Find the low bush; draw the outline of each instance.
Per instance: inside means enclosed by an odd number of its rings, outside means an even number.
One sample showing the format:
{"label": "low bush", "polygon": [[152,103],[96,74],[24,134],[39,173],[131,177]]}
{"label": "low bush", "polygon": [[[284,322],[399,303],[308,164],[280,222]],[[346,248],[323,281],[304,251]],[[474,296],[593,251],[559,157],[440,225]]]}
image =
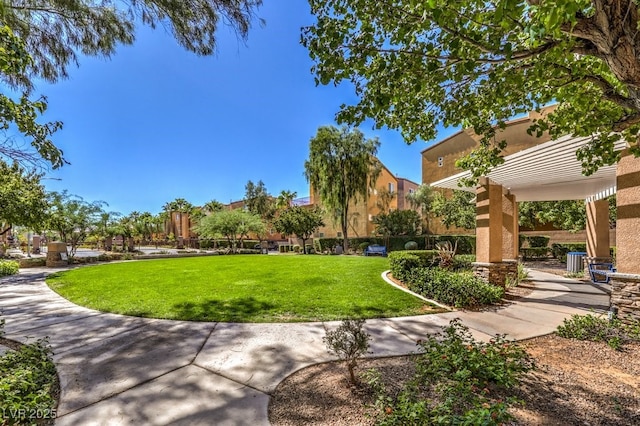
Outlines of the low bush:
{"label": "low bush", "polygon": [[633,341],[640,341],[640,321],[633,325],[624,324],[619,319],[610,319],[590,314],[584,315],[574,315],[570,318],[563,321],[563,324],[558,327],[557,334],[562,337],[580,340],[585,340],[605,343],[614,349],[619,350],[626,344]]}
{"label": "low bush", "polygon": [[406,282],[411,271],[416,268],[429,267],[437,264],[437,256],[435,251],[431,250],[417,250],[413,251],[399,251],[393,252],[388,255],[390,267],[393,277],[401,281]]}
{"label": "low bush", "polygon": [[406,250],[416,250],[418,249],[418,245],[417,242],[413,241],[407,241],[409,242],[405,243],[404,248]]}
{"label": "low bush", "polygon": [[[47,339],[42,339],[32,344],[23,345],[15,351],[9,351],[0,357],[0,411],[4,416],[4,424],[34,424],[35,415],[30,419],[30,413],[38,413],[41,420],[56,418],[54,392],[57,388],[57,377],[55,367],[51,358],[52,353]],[[0,324],[0,336],[2,335],[4,320]]]}
{"label": "low bush", "polygon": [[453,269],[456,271],[472,271],[472,263],[476,261],[476,256],[471,254],[465,254],[463,255],[458,255],[454,258]]}
{"label": "low bush", "polygon": [[19,267],[22,268],[43,267],[46,266],[46,258],[42,257],[34,257],[32,258],[24,258],[19,260]]}
{"label": "low bush", "polygon": [[326,331],[326,335],[323,339],[329,353],[334,354],[346,363],[348,370],[351,383],[356,384],[357,382],[354,370],[357,365],[357,360],[367,352],[369,345],[370,335],[365,332],[363,327],[365,323],[365,319],[344,319],[336,330]]}
{"label": "low bush", "polygon": [[544,259],[548,258],[548,256],[550,249],[547,247],[533,247],[531,248],[526,248],[520,249],[521,255],[522,253],[523,260]]}
{"label": "low bush", "polygon": [[504,289],[486,282],[467,271],[459,272],[448,271],[437,267],[432,268],[415,268],[408,274],[407,283],[411,290],[426,297],[447,305],[462,308],[474,307],[498,303],[504,295]]}
{"label": "low bush", "polygon": [[512,418],[508,411],[509,406],[516,402],[515,398],[499,399],[493,395],[518,384],[522,375],[534,368],[533,360],[522,348],[498,335],[488,343],[475,341],[468,329],[456,318],[440,333],[418,342],[423,353],[416,355],[416,371],[414,376],[396,396],[389,395],[380,379],[380,374],[374,371],[368,372],[365,377],[376,394],[377,424],[386,425],[458,424],[463,425],[490,425],[503,424]]}
{"label": "low bush", "polygon": [[436,244],[448,241],[455,247],[457,243],[457,254],[474,254],[476,246],[476,235],[432,235],[425,237],[428,241],[428,249],[435,249]]}
{"label": "low bush", "polygon": [[12,275],[17,274],[19,271],[19,265],[18,261],[10,260],[0,260],[0,277]]}

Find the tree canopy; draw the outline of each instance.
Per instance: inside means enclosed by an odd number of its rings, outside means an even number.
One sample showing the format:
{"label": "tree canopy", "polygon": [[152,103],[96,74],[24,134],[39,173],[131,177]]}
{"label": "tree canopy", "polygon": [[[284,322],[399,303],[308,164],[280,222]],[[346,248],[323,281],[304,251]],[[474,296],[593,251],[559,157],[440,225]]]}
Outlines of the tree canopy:
{"label": "tree canopy", "polygon": [[312,190],[319,195],[321,203],[324,207],[340,225],[342,231],[344,251],[348,249],[348,240],[347,233],[350,201],[356,202],[360,198],[366,200],[369,189],[373,189],[381,170],[380,163],[375,157],[380,143],[377,138],[371,139],[365,139],[364,135],[360,130],[346,127],[339,129],[333,126],[324,126],[319,128],[316,135],[311,139],[309,159],[305,163],[305,176],[310,183]]}
{"label": "tree canopy", "polygon": [[469,230],[476,228],[476,206],[474,193],[460,190],[454,190],[449,198],[446,197],[441,193],[437,191],[432,203],[432,212],[439,217],[447,229],[453,226]]}
{"label": "tree canopy", "polygon": [[640,69],[639,4],[632,0],[573,0],[559,1],[519,0],[429,0],[423,1],[401,0],[309,0],[318,22],[303,29],[302,40],[315,63],[313,69],[318,84],[351,82],[359,99],[355,105],[343,105],[337,116],[338,121],[356,125],[371,117],[378,127],[398,128],[407,142],[434,139],[437,125],[473,127],[476,133],[483,136],[481,147],[459,163],[463,167],[473,169],[475,177],[485,175],[489,169],[502,161],[500,153],[504,145],[495,132],[510,118],[556,101],[559,105],[551,114],[536,121],[530,130],[539,136],[547,130],[553,138],[566,134],[592,137],[591,143],[576,152],[586,174],[591,174],[603,165],[615,163],[620,155],[613,148],[614,142],[622,137],[629,141],[635,154],[639,154],[638,135],[640,128]]}
{"label": "tree canopy", "polygon": [[201,218],[199,223],[193,228],[201,237],[213,239],[223,237],[227,239],[231,250],[235,251],[238,244],[242,245],[242,240],[251,233],[265,233],[265,226],[260,217],[250,212],[239,209],[233,210],[221,210]]}
{"label": "tree canopy", "polygon": [[323,219],[322,211],[316,207],[312,209],[300,206],[292,206],[284,210],[282,210],[274,221],[274,226],[277,231],[286,235],[295,234],[298,238],[302,239],[303,245],[303,253],[307,254],[306,247],[306,242],[320,227],[325,225]]}
{"label": "tree canopy", "polygon": [[27,172],[17,164],[9,165],[0,160],[0,235],[4,234],[13,226],[23,226],[35,230],[41,230],[47,212],[48,204],[44,187],[40,184],[41,175],[33,171]]}
{"label": "tree canopy", "polygon": [[130,44],[134,42],[136,25],[160,26],[171,32],[179,44],[188,50],[200,55],[210,55],[216,52],[217,31],[222,23],[232,27],[240,38],[245,38],[254,20],[254,15],[263,0],[128,0],[8,0],[0,3],[0,80],[7,86],[25,91],[18,102],[4,95],[0,95],[0,129],[5,130],[14,125],[36,152],[11,138],[0,142],[0,154],[12,160],[39,166],[42,160],[56,169],[66,163],[61,150],[54,145],[49,137],[62,126],[59,122],[40,124],[35,119],[47,108],[46,99],[30,100],[28,96],[38,78],[53,82],[67,77],[69,65],[78,65],[80,55],[111,57],[119,44]]}

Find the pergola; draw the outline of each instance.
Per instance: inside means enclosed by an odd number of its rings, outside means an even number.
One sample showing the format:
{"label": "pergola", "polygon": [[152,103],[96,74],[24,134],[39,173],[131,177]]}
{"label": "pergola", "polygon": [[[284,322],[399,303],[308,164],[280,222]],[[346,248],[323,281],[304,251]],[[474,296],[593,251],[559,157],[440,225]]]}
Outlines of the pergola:
{"label": "pergola", "polygon": [[[460,179],[470,176],[470,172],[464,172],[433,182],[431,186],[443,188],[468,190],[476,193],[477,218],[476,233],[476,271],[493,283],[504,284],[505,276],[513,271],[518,254],[518,226],[517,201],[585,200],[587,208],[587,249],[589,257],[598,258],[609,257],[609,225],[607,196],[616,194],[618,216],[616,230],[617,257],[616,261],[617,273],[611,275],[614,279],[612,302],[616,302],[616,281],[632,282],[634,296],[623,302],[635,306],[633,316],[640,319],[640,159],[630,154],[624,141],[616,142],[615,149],[622,152],[621,159],[616,165],[602,167],[590,176],[583,176],[581,163],[576,159],[576,150],[591,142],[590,137],[577,137],[565,136],[507,156],[504,163],[479,180],[478,186],[474,188],[458,186]],[[624,294],[630,293],[628,286]]]}

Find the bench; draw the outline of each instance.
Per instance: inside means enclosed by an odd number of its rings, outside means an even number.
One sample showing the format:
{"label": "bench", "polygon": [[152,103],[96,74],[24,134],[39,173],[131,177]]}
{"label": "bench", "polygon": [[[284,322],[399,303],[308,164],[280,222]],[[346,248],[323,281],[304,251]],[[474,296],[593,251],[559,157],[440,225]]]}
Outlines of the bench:
{"label": "bench", "polygon": [[386,257],[387,253],[386,246],[372,245],[366,248],[364,252],[365,257],[366,256],[375,255],[381,255],[382,257]]}
{"label": "bench", "polygon": [[592,282],[597,283],[609,283],[610,277],[608,276],[608,272],[616,272],[616,269],[614,268],[612,263],[601,262],[588,263],[589,272]]}

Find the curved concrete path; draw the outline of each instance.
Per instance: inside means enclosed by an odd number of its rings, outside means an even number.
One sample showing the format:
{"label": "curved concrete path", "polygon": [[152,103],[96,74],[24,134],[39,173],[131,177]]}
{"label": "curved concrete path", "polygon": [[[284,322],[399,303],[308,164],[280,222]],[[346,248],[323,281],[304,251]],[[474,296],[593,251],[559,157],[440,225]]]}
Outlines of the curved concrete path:
{"label": "curved concrete path", "polygon": [[[61,384],[61,395],[56,425],[180,424],[189,425],[268,425],[267,409],[270,395],[281,381],[296,370],[315,363],[332,360],[322,341],[326,328],[335,327],[340,322],[272,324],[208,323],[147,319],[104,313],[80,307],[62,298],[46,286],[44,278],[52,269],[28,269],[15,276],[0,279],[0,315],[6,319],[5,337],[23,342],[49,336]],[[608,310],[609,294],[595,286],[549,274],[533,271],[529,274],[537,286],[531,295],[507,306],[480,312],[457,311],[441,314],[399,318],[367,320],[366,328],[371,337],[372,356],[406,355],[416,349],[415,342],[427,334],[437,332],[453,318],[460,317],[478,339],[487,340],[498,333],[517,340],[550,333],[571,314]]]}

